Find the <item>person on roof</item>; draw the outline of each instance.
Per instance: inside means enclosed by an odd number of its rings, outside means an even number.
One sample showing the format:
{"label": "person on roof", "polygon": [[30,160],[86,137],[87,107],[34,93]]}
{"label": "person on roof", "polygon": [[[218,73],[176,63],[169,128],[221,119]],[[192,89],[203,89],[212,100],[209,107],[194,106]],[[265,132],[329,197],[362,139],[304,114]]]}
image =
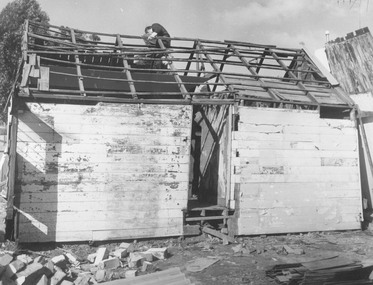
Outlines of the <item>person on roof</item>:
{"label": "person on roof", "polygon": [[[154,39],[155,40],[155,45],[158,49],[160,47],[158,41],[157,42],[156,37],[170,37],[170,35],[166,29],[161,25],[159,23],[155,23],[150,26],[148,26],[145,28],[145,32],[147,36],[147,40],[151,43],[154,43]],[[170,48],[171,44],[171,40],[169,39],[162,39],[162,41],[164,45],[166,48]]]}

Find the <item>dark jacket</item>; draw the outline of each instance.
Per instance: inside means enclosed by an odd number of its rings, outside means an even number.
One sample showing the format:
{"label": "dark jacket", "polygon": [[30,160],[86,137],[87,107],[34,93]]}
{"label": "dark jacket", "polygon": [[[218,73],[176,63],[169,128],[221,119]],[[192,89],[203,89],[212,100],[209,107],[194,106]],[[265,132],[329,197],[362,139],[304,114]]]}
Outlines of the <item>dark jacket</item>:
{"label": "dark jacket", "polygon": [[[157,36],[162,37],[170,37],[170,35],[166,29],[161,25],[157,23],[155,23],[151,25],[153,32],[157,33]],[[171,44],[171,40],[169,39],[163,39],[162,41],[166,48],[169,48]],[[158,47],[158,42],[157,45]]]}

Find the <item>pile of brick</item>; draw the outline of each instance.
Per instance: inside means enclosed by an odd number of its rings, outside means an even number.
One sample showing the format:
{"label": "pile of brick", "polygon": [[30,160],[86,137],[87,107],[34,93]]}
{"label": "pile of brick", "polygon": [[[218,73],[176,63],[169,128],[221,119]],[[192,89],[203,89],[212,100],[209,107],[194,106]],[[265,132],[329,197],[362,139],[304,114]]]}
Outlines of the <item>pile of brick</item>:
{"label": "pile of brick", "polygon": [[111,283],[110,280],[134,278],[140,275],[145,275],[156,271],[153,261],[167,258],[168,253],[167,248],[150,248],[145,251],[137,251],[132,243],[122,243],[111,252],[105,247],[99,247],[95,253],[88,255],[86,259],[78,259],[73,253],[65,251],[63,254],[52,257],[48,257],[44,255],[39,255],[21,254],[9,252],[0,253],[0,285],[87,285],[105,282]]}

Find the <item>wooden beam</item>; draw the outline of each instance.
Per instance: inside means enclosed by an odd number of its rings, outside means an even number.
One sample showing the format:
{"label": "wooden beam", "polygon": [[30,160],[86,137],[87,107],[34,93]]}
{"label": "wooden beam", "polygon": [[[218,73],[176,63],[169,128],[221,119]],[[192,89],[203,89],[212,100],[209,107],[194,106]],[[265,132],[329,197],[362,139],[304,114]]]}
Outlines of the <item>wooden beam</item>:
{"label": "wooden beam", "polygon": [[266,57],[266,56],[268,49],[266,48],[263,52],[263,56],[260,57],[260,60],[256,69],[256,73],[259,73],[261,65],[263,64],[264,60]]}
{"label": "wooden beam", "polygon": [[[139,98],[137,96],[135,87],[130,70],[129,69],[130,67],[127,60],[122,56],[123,60],[123,64],[125,73],[127,78],[130,89],[131,94],[134,99],[135,99]],[[120,52],[122,53],[123,44],[119,34],[117,34],[117,41],[118,45],[121,49]]]}
{"label": "wooden beam", "polygon": [[[260,77],[260,76],[254,69],[241,53],[238,50],[234,45],[231,45],[231,47],[236,55],[246,67],[254,77],[256,80],[262,83],[264,83],[264,82]],[[279,93],[275,90],[273,90],[270,88],[266,87],[262,85],[263,88],[268,91],[268,92],[273,99],[283,99]]]}
{"label": "wooden beam", "polygon": [[[85,90],[84,89],[83,78],[82,76],[80,62],[78,53],[74,55],[75,59],[76,66],[77,72],[79,88],[81,93],[81,95],[86,96]],[[76,40],[75,33],[73,29],[70,29],[72,42],[75,44],[76,44]],[[78,51],[76,50],[75,50],[76,52]]]}
{"label": "wooden beam", "polygon": [[209,54],[208,53],[205,48],[201,43],[202,42],[198,41],[198,45],[200,48],[202,52],[214,70],[217,75],[218,78],[226,85],[228,90],[232,92],[231,94],[232,94],[235,96],[236,91],[232,88],[228,82],[220,69]]}
{"label": "wooden beam", "polygon": [[[184,98],[185,99],[190,100],[191,98],[191,97],[184,85],[184,84],[177,72],[177,70],[174,66],[172,60],[169,53],[167,53],[166,56],[169,62],[170,69],[173,74],[176,81]],[[165,47],[161,39],[158,39],[158,42],[161,48],[164,49],[165,49]]]}
{"label": "wooden beam", "polygon": [[[270,53],[273,57],[280,65],[289,75],[292,79],[298,79],[296,75],[291,71],[288,68],[283,62],[277,55],[273,50],[269,50]],[[307,88],[301,81],[297,81],[296,83],[300,88],[300,89],[304,91],[306,96],[313,102],[319,104],[316,98],[311,94]]]}
{"label": "wooden beam", "polygon": [[144,99],[122,98],[115,97],[93,96],[87,96],[83,97],[78,95],[69,95],[61,93],[55,92],[54,91],[53,95],[40,93],[33,93],[32,96],[19,94],[19,97],[40,99],[57,100],[66,100],[78,102],[84,101],[85,102],[106,102],[119,103],[140,104],[138,103],[147,104],[165,104],[186,105],[190,104],[195,105],[204,105],[208,104],[221,105],[229,105],[234,104],[234,99],[193,99],[189,100],[179,99]]}
{"label": "wooden beam", "polygon": [[[186,71],[184,72],[184,76],[187,76],[188,75],[188,71],[190,68],[191,64],[191,60],[193,59],[195,52],[193,51],[190,53],[189,59],[187,63],[186,68],[185,67]],[[195,50],[197,46],[197,42],[195,41],[193,45],[193,49],[194,51]],[[197,65],[199,64],[197,61]],[[198,52],[197,55],[198,57]],[[197,69],[198,71],[198,68]]]}
{"label": "wooden beam", "polygon": [[[363,146],[366,152],[367,158],[368,163],[372,173],[371,173],[373,176],[373,164],[372,153],[370,150],[370,148],[367,136],[365,130],[364,123],[363,125],[361,112],[358,108],[357,112],[358,112],[357,116],[361,139]],[[372,206],[373,204],[373,188],[372,188],[370,189],[369,189],[371,201],[370,202]]]}
{"label": "wooden beam", "polygon": [[23,60],[26,61],[27,61],[27,57],[28,41],[28,36],[29,24],[29,20],[26,20],[24,25],[24,29],[22,39],[22,50]]}
{"label": "wooden beam", "polygon": [[16,159],[17,137],[17,125],[18,121],[16,117],[10,114],[8,119],[10,123],[9,130],[10,128],[10,133],[8,134],[9,146],[9,175],[8,180],[7,203],[7,207],[6,211],[7,213],[6,218],[9,220],[13,219],[14,192],[16,175]]}

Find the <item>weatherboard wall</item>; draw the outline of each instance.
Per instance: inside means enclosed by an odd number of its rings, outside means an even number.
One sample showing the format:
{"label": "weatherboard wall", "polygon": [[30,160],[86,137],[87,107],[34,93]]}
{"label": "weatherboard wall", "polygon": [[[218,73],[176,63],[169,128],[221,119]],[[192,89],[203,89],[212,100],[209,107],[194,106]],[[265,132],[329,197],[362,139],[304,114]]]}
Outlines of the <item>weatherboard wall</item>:
{"label": "weatherboard wall", "polygon": [[18,111],[17,170],[15,205],[19,210],[18,233],[19,242],[71,241],[122,239],[131,238],[173,236],[183,234],[183,210],[187,205],[188,194],[190,142],[192,106],[123,104],[104,104],[100,103],[95,106],[38,103],[27,103],[26,107]]}
{"label": "weatherboard wall", "polygon": [[251,108],[240,106],[238,110],[239,118],[237,130],[233,132],[232,151],[233,174],[232,179],[232,186],[235,190],[236,208],[236,234],[245,235],[313,231],[359,229],[362,215],[362,206],[359,171],[359,162],[357,132],[354,122],[350,120],[328,119],[320,118],[318,111],[262,108]]}

